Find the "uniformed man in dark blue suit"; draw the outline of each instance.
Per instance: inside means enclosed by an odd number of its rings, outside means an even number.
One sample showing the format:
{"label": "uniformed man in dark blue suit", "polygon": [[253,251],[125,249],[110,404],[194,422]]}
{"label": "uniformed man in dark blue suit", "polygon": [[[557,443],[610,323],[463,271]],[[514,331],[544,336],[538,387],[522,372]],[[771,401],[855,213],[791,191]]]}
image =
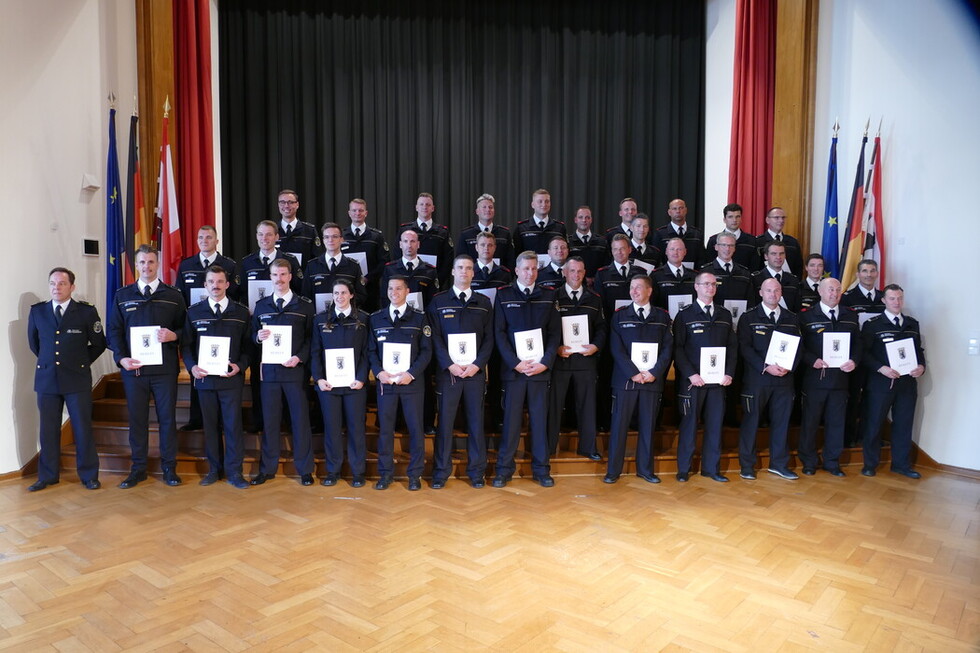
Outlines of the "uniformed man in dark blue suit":
{"label": "uniformed man in dark blue suit", "polygon": [[435,257],[435,265],[439,285],[444,287],[448,282],[454,254],[454,246],[452,237],[448,227],[443,224],[436,224],[432,218],[435,208],[433,197],[430,193],[424,192],[417,197],[416,209],[417,215],[414,220],[400,224],[398,228],[399,239],[404,231],[411,230],[417,234],[419,242],[418,254]]}
{"label": "uniformed man in dark blue suit", "polygon": [[552,456],[557,453],[562,415],[566,403],[569,387],[573,389],[577,421],[578,441],[577,454],[595,461],[602,460],[596,445],[596,393],[599,353],[607,345],[607,330],[600,296],[585,286],[585,263],[580,257],[572,257],[565,262],[564,269],[566,282],[555,289],[557,305],[560,319],[582,317],[586,319],[589,340],[580,347],[571,348],[565,344],[564,336],[568,329],[562,326],[562,342],[552,371],[548,437],[549,452]]}
{"label": "uniformed man in dark blue suit", "polygon": [[386,264],[383,270],[380,283],[383,297],[381,301],[382,307],[387,307],[390,300],[387,298],[390,278],[398,277],[405,280],[410,294],[420,293],[422,305],[412,307],[423,312],[440,286],[437,276],[437,269],[433,266],[418,257],[420,242],[418,233],[413,229],[406,229],[401,232],[399,239],[399,248],[402,253],[401,257]]}
{"label": "uniformed man in dark blue suit", "polygon": [[[517,255],[517,282],[497,291],[494,312],[496,346],[501,354],[504,389],[504,422],[493,487],[504,487],[511,479],[515,470],[514,458],[519,441],[525,402],[528,408],[533,479],[544,487],[552,487],[555,480],[551,477],[547,436],[549,381],[560,341],[560,323],[556,306],[555,293],[536,284],[538,268],[537,254],[529,250]],[[540,339],[531,332],[540,329]]]}
{"label": "uniformed man in dark blue suit", "polygon": [[592,289],[597,270],[611,261],[611,256],[609,244],[603,236],[593,231],[593,219],[591,209],[588,205],[581,205],[576,211],[574,218],[575,230],[569,235],[568,242],[570,255],[580,257],[584,261],[586,269],[586,284]]}
{"label": "uniformed man in dark blue suit", "polygon": [[670,297],[678,297],[678,307],[682,308],[694,302],[695,292],[694,284],[697,273],[683,264],[686,253],[686,247],[684,241],[679,238],[672,238],[667,241],[665,251],[667,262],[662,266],[654,270],[650,275],[656,288],[655,304],[659,307],[670,312]]}
{"label": "uniformed man in dark blue suit", "polygon": [[[178,268],[176,286],[183,296],[188,308],[202,299],[201,295],[191,297],[192,289],[202,289],[204,297],[208,294],[205,288],[207,270],[213,265],[218,265],[226,272],[229,283],[226,294],[233,302],[238,300],[239,281],[236,270],[236,261],[218,254],[217,249],[218,241],[216,229],[210,225],[204,225],[198,230],[197,241],[199,253],[182,260]],[[191,392],[190,417],[188,423],[181,427],[180,431],[190,431],[200,429],[202,425],[201,409],[196,388],[192,385]]]}
{"label": "uniformed man in dark blue suit", "polygon": [[389,247],[381,230],[367,225],[366,220],[368,213],[367,201],[361,198],[354,198],[349,203],[347,211],[352,223],[343,232],[342,252],[353,258],[355,254],[364,256],[366,271],[362,281],[367,293],[367,302],[361,309],[370,313],[376,310],[380,305],[378,285],[382,270],[389,258]]}
{"label": "uniformed man in dark blue suit", "polygon": [[650,217],[644,213],[638,213],[633,219],[631,226],[632,236],[630,244],[632,248],[631,259],[647,264],[651,269],[662,265],[664,261],[664,254],[657,246],[654,239],[650,234]]}
{"label": "uniformed man in dark blue suit", "polygon": [[[858,283],[844,292],[840,304],[855,311],[861,326],[870,318],[883,312],[885,308],[883,301],[883,292],[877,289],[878,281],[878,264],[872,258],[859,261],[857,268]],[[860,432],[860,423],[863,412],[863,394],[868,378],[868,367],[859,365],[857,370],[850,375],[849,393],[845,423],[845,447],[857,446],[861,445]]]}
{"label": "uniformed man in dark blue suit", "polygon": [[805,276],[802,280],[800,286],[800,292],[801,302],[800,311],[805,310],[820,302],[819,286],[820,282],[824,277],[825,269],[825,264],[824,257],[818,253],[812,253],[807,256],[805,263]]}
{"label": "uniformed man in dark blue suit", "polygon": [[275,245],[280,252],[293,254],[298,260],[303,269],[314,258],[324,251],[316,227],[311,223],[300,221],[297,217],[299,206],[298,194],[292,189],[282,189],[278,195],[278,208],[281,218],[278,228],[278,241]]}
{"label": "uniformed man in dark blue suit", "polygon": [[257,346],[256,356],[262,357],[262,344],[275,336],[268,326],[287,327],[291,336],[291,356],[281,363],[263,363],[259,358],[259,369],[264,419],[259,473],[249,482],[258,486],[275,477],[279,465],[282,400],[285,395],[290,415],[294,466],[304,486],[312,485],[314,468],[307,396],[309,373],[306,363],[310,351],[309,339],[314,313],[313,303],[308,299],[295,293],[290,289],[291,275],[291,262],[283,258],[273,261],[269,270],[273,286],[273,293],[256,303],[251,330],[253,341]]}
{"label": "uniformed man in dark blue suit", "polygon": [[[230,285],[227,271],[215,264],[207,272],[205,282],[209,298],[193,305],[188,309],[181,346],[185,366],[192,378],[192,385],[199,393],[209,471],[199,483],[206,486],[213,484],[223,475],[229,484],[241,490],[249,487],[242,470],[244,453],[241,408],[245,371],[248,367],[248,353],[250,349],[250,315],[245,307],[231,300],[226,293]],[[227,346],[228,364],[217,367],[208,364],[209,358],[216,358],[221,346]],[[203,337],[222,339],[202,342]],[[225,436],[222,448],[222,431]]]}
{"label": "uniformed man in dark blue suit", "polygon": [[48,285],[51,301],[40,302],[31,307],[28,323],[28,343],[37,360],[34,385],[40,417],[39,440],[40,446],[38,480],[27,489],[32,493],[59,482],[60,470],[61,419],[63,408],[67,406],[74,436],[77,472],[80,480],[87,489],[98,489],[101,485],[98,478],[99,460],[92,432],[92,380],[90,366],[106,348],[106,340],[97,309],[90,304],[73,299],[75,276],[73,271],[58,266],[49,273]]}
{"label": "uniformed man in dark blue suit", "polygon": [[[638,413],[637,427],[636,474],[647,482],[656,483],[660,481],[654,470],[653,436],[665,380],[673,353],[673,339],[668,314],[652,305],[653,284],[648,276],[638,275],[630,281],[631,304],[622,307],[613,314],[610,320],[609,348],[615,365],[610,385],[614,403],[609,445],[607,471],[603,481],[610,484],[618,481],[623,469],[628,428],[634,413]],[[658,349],[653,355],[653,346]]]}
{"label": "uniformed man in dark blue suit", "polygon": [[715,245],[719,236],[723,234],[728,234],[734,236],[736,243],[732,257],[735,262],[747,268],[750,273],[757,270],[761,265],[760,258],[755,236],[741,230],[742,214],[742,207],[734,202],[725,206],[723,210],[725,229],[720,233],[710,237],[706,246],[706,252],[709,257],[715,250]]}
{"label": "uniformed man in dark blue suit", "polygon": [[614,227],[607,228],[604,236],[607,243],[607,247],[611,250],[613,239],[616,235],[625,235],[628,241],[632,239],[633,235],[632,230],[632,221],[638,212],[638,206],[636,200],[631,197],[626,197],[621,200],[619,204],[618,214],[622,222]]}
{"label": "uniformed man in dark blue suit", "polygon": [[[147,244],[137,249],[135,264],[140,279],[116,292],[109,319],[108,340],[116,363],[121,369],[129,416],[129,438],[132,456],[131,472],[118,486],[126,490],[147,479],[148,445],[148,417],[150,397],[154,399],[159,427],[160,456],[164,482],[171,486],[181,485],[181,480],[176,471],[177,441],[176,419],[177,379],[179,371],[179,351],[178,340],[184,327],[186,308],[183,298],[177,289],[164,283],[158,278],[159,258],[158,251]],[[162,348],[162,364],[150,365],[142,363],[131,349],[131,332],[134,327],[156,327],[155,336]]]}
{"label": "uniformed man in dark blue suit", "polygon": [[799,278],[791,272],[785,270],[785,262],[786,248],[781,242],[771,241],[764,246],[762,253],[764,264],[761,270],[754,272],[751,276],[757,295],[761,290],[763,282],[771,278],[777,280],[781,285],[780,305],[795,313],[800,310],[801,302]]}
{"label": "uniformed man in dark blue suit", "polygon": [[472,290],[473,260],[463,253],[455,258],[452,272],[453,286],[435,296],[427,311],[433,334],[434,358],[436,362],[436,389],[439,417],[433,457],[432,488],[437,489],[444,487],[452,471],[451,455],[454,423],[460,403],[464,402],[468,428],[467,447],[467,474],[473,487],[483,487],[486,464],[486,445],[484,429],[484,401],[487,377],[486,371],[494,346],[492,306],[488,298]]}
{"label": "uniformed man in dark blue suit", "polygon": [[551,200],[551,195],[548,190],[541,188],[533,192],[531,205],[533,212],[532,218],[519,221],[513,231],[514,247],[514,252],[533,251],[540,255],[546,253],[551,239],[554,235],[566,236],[566,229],[564,223],[550,218]]}
{"label": "uniformed man in dark blue suit", "polygon": [[694,269],[699,269],[706,260],[706,255],[703,236],[700,230],[687,224],[686,219],[688,211],[685,200],[675,199],[669,203],[668,210],[669,223],[657,229],[654,233],[654,244],[666,255],[668,242],[674,238],[680,238],[684,241],[685,247],[684,261],[690,263]]}
{"label": "uniformed man in dark blue suit", "polygon": [[789,467],[788,430],[794,399],[794,371],[802,355],[802,346],[798,347],[792,365],[785,366],[765,361],[774,332],[800,337],[799,321],[796,315],[780,306],[782,287],[777,279],[767,279],[761,284],[760,293],[762,302],[742,315],[738,327],[739,350],[744,362],[744,374],[742,392],[744,413],[740,429],[739,442],[740,477],[750,480],[755,479],[756,445],[757,431],[762,412],[768,407],[770,464],[767,471],[788,480],[795,480],[799,478]]}
{"label": "uniformed man in dark blue suit", "polygon": [[[367,298],[365,290],[361,282],[362,275],[360,266],[355,260],[342,255],[342,245],[343,239],[340,225],[328,221],[322,228],[322,240],[325,250],[324,254],[313,259],[308,263],[304,274],[302,295],[314,302],[317,314],[324,311],[324,299],[326,304],[332,302],[334,283],[338,279],[348,280],[354,290],[357,305],[362,306]],[[317,302],[317,295],[321,295],[321,302]]]}
{"label": "uniformed man in dark blue suit", "polygon": [[[839,459],[844,442],[844,429],[849,380],[860,361],[863,345],[858,320],[854,311],[840,305],[841,285],[837,279],[825,278],[818,285],[820,300],[800,314],[803,380],[802,385],[802,418],[798,450],[805,475],[813,475],[818,467],[816,433],[822,417],[824,423],[823,468],[834,476],[843,477],[844,473],[840,468]],[[824,359],[833,355],[835,342],[838,351],[842,351],[842,341],[847,343],[848,359],[832,366]]]}
{"label": "uniformed man in dark blue suit", "polygon": [[[726,388],[732,384],[737,362],[737,345],[731,313],[722,306],[715,303],[717,278],[712,273],[702,272],[695,279],[696,298],[692,304],[678,312],[673,324],[678,410],[681,415],[677,457],[677,480],[684,482],[688,480],[696,444],[696,432],[699,419],[703,417],[703,446],[701,458],[701,475],[722,483],[728,480],[720,471],[721,430],[725,410]],[[702,374],[711,371],[702,368],[702,348],[721,347],[725,348],[724,366],[720,381],[706,381]],[[709,355],[707,363],[713,363]]]}
{"label": "uniformed man in dark blue suit", "polygon": [[513,282],[513,273],[510,268],[494,262],[497,243],[496,238],[489,234],[482,234],[477,236],[476,241],[477,254],[474,266],[474,276],[472,285],[475,290],[490,289],[497,289]]}
{"label": "uniformed man in dark blue suit", "polygon": [[512,235],[510,229],[502,225],[494,223],[495,209],[495,200],[492,195],[484,193],[477,198],[476,208],[475,212],[478,218],[477,224],[463,230],[460,234],[456,244],[456,254],[468,254],[475,262],[479,257],[477,250],[477,237],[482,233],[487,233],[495,239],[495,249],[499,264],[508,268],[512,268],[515,261],[515,254],[513,248]]}
{"label": "uniformed man in dark blue suit", "polygon": [[[764,253],[766,246],[772,242],[779,242],[785,246],[785,259],[790,270],[798,279],[804,276],[802,249],[797,239],[784,233],[786,218],[785,211],[779,207],[772,207],[767,213],[765,219],[767,227],[756,239],[757,248]],[[761,264],[766,264],[764,259]]]}
{"label": "uniformed man in dark blue suit", "polygon": [[[336,485],[343,464],[344,454],[342,435],[344,420],[347,427],[347,456],[352,475],[351,487],[363,487],[365,483],[366,451],[365,429],[367,388],[369,372],[368,342],[369,338],[369,315],[354,305],[354,286],[348,279],[336,279],[333,288],[333,302],[328,310],[317,315],[312,327],[310,362],[325,427],[324,440],[326,474],[321,482],[326,486]],[[344,365],[353,365],[353,380],[347,385],[333,385],[331,375],[327,373],[328,364],[333,371]],[[343,353],[347,349],[351,350],[354,360],[349,360]]]}
{"label": "uniformed man in dark blue suit", "polygon": [[557,235],[552,237],[549,243],[547,253],[550,259],[548,264],[540,268],[538,272],[537,283],[543,287],[551,290],[555,290],[560,286],[565,285],[565,280],[563,267],[568,257],[568,245],[564,236]]}
{"label": "uniformed man in dark blue suit", "polygon": [[[917,379],[925,373],[925,359],[918,320],[902,314],[904,303],[904,290],[896,284],[889,284],[883,289],[884,312],[868,320],[862,328],[865,355],[862,362],[868,371],[862,420],[863,463],[862,475],[874,477],[880,458],[880,430],[890,410],[892,414],[891,433],[891,471],[913,479],[921,478],[920,473],[912,469],[911,453],[912,437],[917,399]],[[898,343],[905,340],[911,340],[909,348],[894,346],[898,359],[908,359],[914,354],[917,365],[905,375],[893,368],[887,349],[890,343]]]}
{"label": "uniformed man in dark blue suit", "polygon": [[372,314],[370,321],[371,336],[368,345],[368,353],[371,367],[377,381],[379,427],[378,448],[378,469],[380,477],[374,487],[378,490],[388,489],[392,481],[394,469],[394,431],[398,408],[400,403],[409,434],[408,490],[421,490],[421,475],[424,470],[424,456],[423,403],[424,397],[423,374],[432,356],[431,329],[423,312],[412,307],[407,302],[409,291],[407,279],[393,276],[388,282],[388,306]]}

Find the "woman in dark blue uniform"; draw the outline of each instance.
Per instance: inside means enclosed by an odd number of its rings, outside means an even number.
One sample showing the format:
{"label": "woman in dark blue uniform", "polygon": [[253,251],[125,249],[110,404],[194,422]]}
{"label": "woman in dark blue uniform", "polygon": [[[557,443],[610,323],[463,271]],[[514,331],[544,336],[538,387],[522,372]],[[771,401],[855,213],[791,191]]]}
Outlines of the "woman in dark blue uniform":
{"label": "woman in dark blue uniform", "polygon": [[[342,437],[342,420],[346,418],[348,436],[347,454],[353,477],[352,487],[362,487],[365,483],[365,461],[366,457],[365,428],[366,403],[369,366],[367,350],[369,317],[367,313],[357,309],[352,300],[354,293],[353,284],[346,279],[335,279],[333,286],[333,305],[315,317],[311,337],[311,368],[323,417],[325,435],[324,439],[326,474],[322,481],[324,486],[334,486],[337,482],[344,456]],[[354,365],[354,380],[347,386],[332,386],[326,370],[344,372],[342,366]],[[342,350],[353,350],[352,361]]]}

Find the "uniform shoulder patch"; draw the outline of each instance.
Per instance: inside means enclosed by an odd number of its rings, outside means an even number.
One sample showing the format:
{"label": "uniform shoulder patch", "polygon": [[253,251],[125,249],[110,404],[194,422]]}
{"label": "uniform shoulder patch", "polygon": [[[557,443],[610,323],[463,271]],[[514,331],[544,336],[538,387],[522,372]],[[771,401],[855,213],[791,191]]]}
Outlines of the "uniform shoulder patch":
{"label": "uniform shoulder patch", "polygon": [[426,337],[431,337],[431,328],[429,325],[425,325],[422,330],[423,335]]}
{"label": "uniform shoulder patch", "polygon": [[97,320],[94,324],[93,327],[93,331],[96,333],[102,333],[103,329],[103,326],[101,321]]}

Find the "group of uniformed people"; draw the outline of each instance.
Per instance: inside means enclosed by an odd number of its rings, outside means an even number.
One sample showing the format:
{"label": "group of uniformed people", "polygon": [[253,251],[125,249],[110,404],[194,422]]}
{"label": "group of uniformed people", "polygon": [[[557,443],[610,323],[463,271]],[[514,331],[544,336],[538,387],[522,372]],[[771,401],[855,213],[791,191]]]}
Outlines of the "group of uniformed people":
{"label": "group of uniformed people", "polygon": [[[256,228],[257,251],[238,263],[217,253],[217,231],[208,225],[198,231],[199,253],[181,262],[175,288],[160,281],[158,253],[142,245],[134,257],[138,281],[117,291],[108,321],[108,344],[121,373],[129,412],[132,467],[120,488],[131,488],[147,478],[149,399],[157,409],[163,482],[178,486],[176,400],[179,358],[192,378],[191,419],[184,429],[204,429],[209,470],[201,485],[224,479],[237,488],[263,484],[278,471],[285,398],[295,468],[304,486],[315,483],[309,404],[310,376],[323,420],[326,486],[337,484],[346,452],[355,488],[365,485],[365,418],[370,375],[376,382],[379,432],[377,490],[392,484],[394,432],[401,417],[409,436],[408,489],[421,489],[426,432],[434,433],[431,488],[443,488],[450,477],[454,422],[461,406],[466,413],[468,476],[473,487],[484,487],[487,459],[483,409],[488,403],[501,432],[492,486],[503,487],[511,480],[526,406],[533,479],[545,488],[553,485],[549,460],[556,453],[568,393],[573,391],[579,455],[600,462],[596,431],[610,430],[605,483],[615,483],[623,472],[627,431],[636,424],[636,475],[655,484],[653,438],[668,370],[674,365],[679,419],[677,481],[689,480],[699,422],[704,429],[700,474],[720,482],[721,426],[740,404],[739,476],[755,479],[757,429],[767,413],[771,472],[789,480],[799,478],[790,468],[787,432],[796,394],[803,396],[799,453],[804,475],[822,469],[843,477],[838,458],[845,444],[864,442],[864,475],[874,475],[879,459],[881,426],[892,409],[892,471],[918,479],[909,461],[917,379],[925,370],[918,322],[902,313],[903,291],[893,284],[878,292],[875,261],[861,261],[858,285],[844,293],[838,280],[823,277],[823,260],[815,253],[803,261],[798,242],[783,231],[786,215],[778,206],[766,213],[767,232],[756,238],[740,230],[741,206],[724,207],[725,229],[704,246],[701,232],[686,224],[686,204],[677,198],[668,204],[669,223],[655,230],[631,197],[619,203],[620,224],[596,236],[589,206],[576,209],[574,234],[550,216],[550,193],[540,188],[532,195],[533,216],[511,230],[494,223],[494,197],[483,194],[476,201],[477,222],[454,243],[447,227],[433,222],[433,196],[419,194],[415,220],[399,225],[397,254],[391,258],[383,233],[367,224],[367,202],[351,200],[348,228],[329,221],[319,229],[297,219],[299,196],[288,188],[277,195],[281,221],[261,221]],[[40,470],[32,492],[58,482],[60,407],[67,403],[75,435],[79,477],[88,488],[98,488],[98,459],[91,435],[91,364],[108,345],[95,308],[72,299],[74,273],[57,267],[48,275],[51,300],[31,307],[28,336],[38,362],[35,386],[42,418]],[[243,476],[243,430],[263,431],[259,471],[250,481]],[[909,339],[916,364],[904,373],[892,368],[893,343]],[[242,425],[245,369],[251,370],[253,424]],[[133,347],[152,352],[151,339],[160,360],[142,361]],[[791,350],[797,337],[796,355],[774,355],[772,341]],[[815,435],[822,420],[825,434],[821,461]]]}

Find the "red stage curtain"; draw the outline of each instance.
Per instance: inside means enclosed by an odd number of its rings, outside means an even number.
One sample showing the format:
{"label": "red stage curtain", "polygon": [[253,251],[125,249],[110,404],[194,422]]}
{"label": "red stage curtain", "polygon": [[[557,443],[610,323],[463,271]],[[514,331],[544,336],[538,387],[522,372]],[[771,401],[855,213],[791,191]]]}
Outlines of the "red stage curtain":
{"label": "red stage curtain", "polygon": [[186,255],[197,253],[196,237],[198,229],[205,224],[215,225],[215,201],[211,75],[210,9],[208,0],[182,0],[173,3],[175,101],[172,111],[176,123],[175,166],[176,183],[183,248]]}
{"label": "red stage curtain", "polygon": [[771,203],[772,177],[775,76],[776,0],[737,0],[733,111],[728,198],[730,202],[738,202],[743,208],[743,230],[756,235],[765,229],[764,213]]}

